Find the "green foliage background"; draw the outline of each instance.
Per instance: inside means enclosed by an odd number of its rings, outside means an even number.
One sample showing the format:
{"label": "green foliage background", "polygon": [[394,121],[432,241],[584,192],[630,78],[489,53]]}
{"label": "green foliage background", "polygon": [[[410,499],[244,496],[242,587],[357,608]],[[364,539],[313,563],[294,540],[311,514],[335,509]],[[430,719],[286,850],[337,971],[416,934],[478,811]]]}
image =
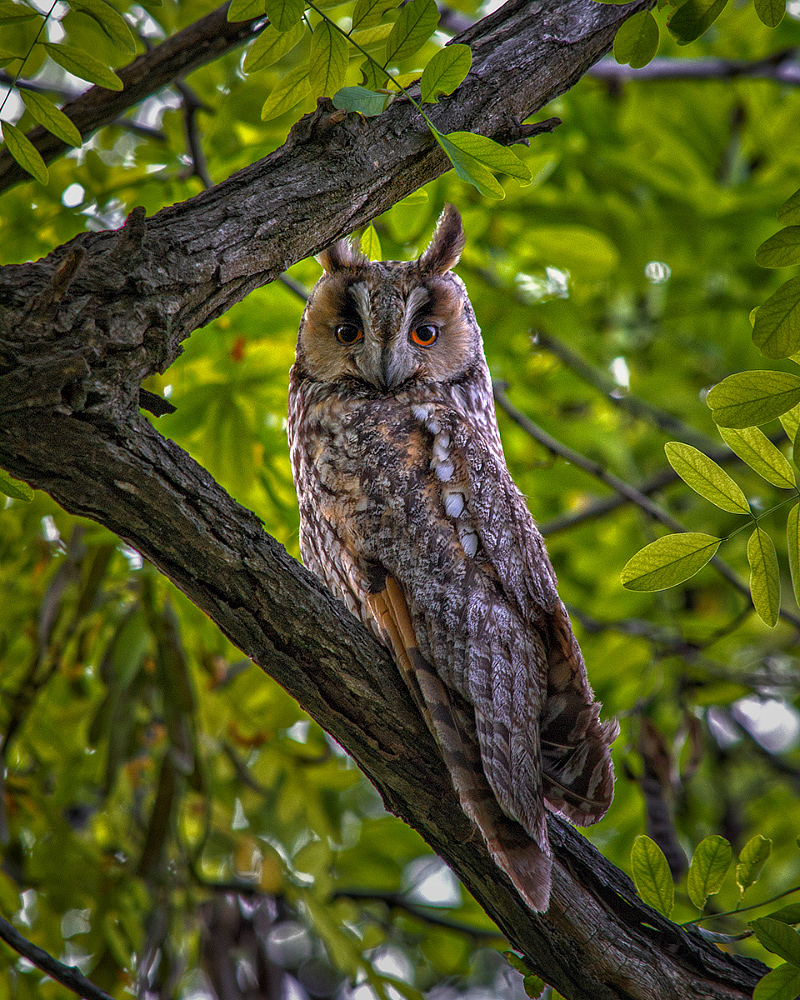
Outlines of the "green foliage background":
{"label": "green foliage background", "polygon": [[[197,996],[210,969],[209,929],[225,910],[245,923],[263,919],[274,942],[301,941],[269,954],[318,997],[331,995],[348,975],[385,998],[431,990],[514,992],[487,917],[465,893],[428,909],[409,895],[428,849],[416,834],[383,812],[378,797],[338,747],[168,583],[104,529],[65,514],[44,494],[30,502],[9,499],[0,514],[0,732],[6,735],[0,911],[32,939],[120,998],[134,982],[147,995]],[[788,275],[755,265],[754,250],[778,229],[774,213],[798,187],[800,90],[745,76],[721,80],[606,83],[588,77],[544,111],[564,124],[517,151],[535,179],[528,187],[503,177],[504,201],[490,203],[451,172],[374,221],[384,257],[408,259],[423,250],[444,201],[459,206],[469,241],[458,270],[470,291],[492,371],[515,406],[565,445],[634,486],[670,470],[662,445],[676,439],[725,455],[703,396],[730,373],[752,368],[794,370],[790,362],[765,360],[752,343],[748,316]],[[623,590],[619,573],[630,556],[664,531],[632,503],[580,518],[614,491],[576,465],[555,456],[501,412],[507,462],[543,530],[600,700],[623,724],[615,749],[618,788],[610,813],[588,835],[610,860],[629,872],[631,848],[662,796],[672,813],[666,836],[688,856],[707,835],[724,835],[738,852],[756,833],[773,841],[772,855],[745,906],[800,885],[798,716],[797,627],[784,619],[770,630],[712,566],[677,589],[650,595]],[[177,364],[147,385],[178,407],[156,425],[198,460],[296,556],[297,514],[285,443],[286,384],[302,300],[277,281],[192,336]],[[37,258],[85,229],[117,227],[136,204],[153,213],[201,190],[187,162],[180,98],[170,91],[135,113],[158,137],[114,125],[50,167],[48,184],[24,183],[3,195],[0,217],[2,264]],[[311,99],[271,121],[260,120],[266,94],[309,54],[300,47],[266,70],[247,77],[237,51],[192,74],[209,174],[216,182],[278,147]],[[661,56],[757,60],[800,42],[796,15],[771,30],[749,6],[728,10],[688,52],[662,33]],[[738,522],[679,484],[663,486],[653,498],[690,530],[723,537]],[[65,992],[1,947],[0,997],[62,997]],[[130,59],[84,13],[68,11],[61,22],[67,41],[118,67]],[[165,2],[137,24],[171,36],[214,4]],[[737,462],[722,460],[757,509],[786,497]],[[786,720],[785,743],[771,745],[741,708],[745,697],[773,706],[759,718]],[[722,554],[736,573],[747,580],[746,536],[741,535]],[[784,530],[778,517],[760,522],[774,537],[789,596]],[[712,901],[719,910],[735,909],[741,894],[731,875]],[[672,920],[697,918],[683,880],[677,887]],[[28,22],[3,26],[3,50],[26,45]],[[308,259],[290,270],[294,281],[311,288],[320,267]],[[410,74],[436,51],[433,42],[398,68]],[[774,963],[751,939],[735,946]],[[662,431],[656,410],[670,413],[678,425]],[[708,925],[735,933],[743,918]],[[474,17],[477,5],[465,0],[452,6]]]}

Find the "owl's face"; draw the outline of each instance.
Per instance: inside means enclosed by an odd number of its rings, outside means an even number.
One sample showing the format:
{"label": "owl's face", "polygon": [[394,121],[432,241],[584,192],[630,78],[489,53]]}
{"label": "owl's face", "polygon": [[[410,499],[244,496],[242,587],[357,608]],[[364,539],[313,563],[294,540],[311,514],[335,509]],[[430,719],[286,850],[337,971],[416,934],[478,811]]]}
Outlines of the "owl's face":
{"label": "owl's face", "polygon": [[325,271],[311,294],[300,328],[296,367],[314,381],[344,385],[359,393],[389,395],[411,386],[455,380],[482,354],[480,335],[462,282],[449,270],[457,261],[465,242],[459,214],[451,205],[445,208],[432,242],[418,260],[408,263],[370,261],[343,241],[319,255]]}

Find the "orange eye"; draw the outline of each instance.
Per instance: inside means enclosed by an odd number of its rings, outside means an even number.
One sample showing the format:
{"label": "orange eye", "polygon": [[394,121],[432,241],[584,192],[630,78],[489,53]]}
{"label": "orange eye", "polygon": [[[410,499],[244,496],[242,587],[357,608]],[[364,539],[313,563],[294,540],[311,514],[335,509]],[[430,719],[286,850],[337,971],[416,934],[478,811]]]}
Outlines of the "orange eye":
{"label": "orange eye", "polygon": [[428,347],[432,346],[438,338],[439,334],[439,330],[436,326],[430,325],[422,325],[411,331],[410,336],[411,340],[419,346]]}
{"label": "orange eye", "polygon": [[336,339],[340,344],[347,345],[352,345],[363,339],[363,331],[353,324],[343,324],[336,327],[335,332]]}

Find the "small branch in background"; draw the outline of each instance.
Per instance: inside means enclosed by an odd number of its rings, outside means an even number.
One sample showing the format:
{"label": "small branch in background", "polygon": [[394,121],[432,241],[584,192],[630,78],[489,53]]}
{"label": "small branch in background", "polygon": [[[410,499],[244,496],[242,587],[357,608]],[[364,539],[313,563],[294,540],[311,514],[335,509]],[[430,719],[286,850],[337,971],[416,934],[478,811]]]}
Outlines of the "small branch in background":
{"label": "small branch in background", "polygon": [[726,81],[739,77],[768,79],[784,85],[800,85],[800,64],[797,60],[797,48],[787,48],[760,60],[743,60],[655,58],[643,68],[633,69],[628,65],[621,65],[611,58],[606,58],[588,70],[586,75],[596,79],[613,82],[672,80],[721,80]]}
{"label": "small branch in background", "polygon": [[[73,92],[57,89],[49,85],[40,85],[34,81],[16,81],[5,72],[0,71],[0,86],[15,87],[19,90],[26,90],[36,93],[55,96],[63,104],[76,100],[79,95]],[[167,138],[165,133],[161,130],[150,126],[140,124],[129,118],[118,117],[107,124],[116,126],[141,137],[159,142],[166,142]]]}
{"label": "small branch in background", "polygon": [[585,382],[595,388],[616,407],[627,412],[637,418],[647,421],[666,433],[675,435],[685,442],[693,445],[701,450],[706,451],[713,442],[707,435],[692,428],[670,413],[657,407],[634,395],[620,390],[620,386],[610,377],[595,367],[548,332],[539,329],[535,330],[535,343],[550,352]]}
{"label": "small branch in background", "polygon": [[417,919],[432,926],[441,927],[467,936],[476,940],[487,940],[502,941],[506,938],[500,931],[474,927],[461,922],[441,917],[422,906],[410,902],[400,893],[353,889],[336,890],[331,899],[347,899],[360,902],[379,902],[385,904],[389,909],[400,910]]}
{"label": "small branch in background", "polygon": [[574,465],[603,482],[629,501],[635,504],[651,517],[676,532],[687,530],[679,522],[640,491],[605,469],[598,463],[577,452],[551,436],[512,404],[506,395],[507,383],[493,381],[493,389],[495,402],[507,415],[531,437],[546,448],[550,453]]}
{"label": "small branch in background", "polygon": [[0,937],[13,949],[54,980],[86,1000],[114,1000],[111,996],[92,983],[75,967],[65,965],[21,935],[9,922],[0,917]]}
{"label": "small branch in background", "polygon": [[184,126],[187,143],[192,163],[192,169],[189,176],[197,176],[207,190],[213,186],[213,182],[210,177],[205,156],[202,145],[200,131],[197,120],[197,111],[204,111],[212,114],[214,110],[200,100],[195,91],[182,80],[176,82],[175,86],[182,97],[182,104],[184,116]]}
{"label": "small branch in background", "polygon": [[[507,384],[495,380],[493,388],[495,402],[516,424],[554,455],[560,457],[603,482],[645,512],[648,516],[676,532],[688,531],[679,521],[637,489],[605,469],[598,463],[573,450],[547,433],[513,405],[505,394]],[[749,586],[722,560],[716,555],[710,563],[730,583],[752,603]],[[800,616],[781,608],[779,616],[800,630]]]}
{"label": "small branch in background", "polygon": [[278,279],[284,285],[298,297],[304,301],[304,302],[308,300],[309,294],[308,290],[301,284],[286,274],[281,274]]}

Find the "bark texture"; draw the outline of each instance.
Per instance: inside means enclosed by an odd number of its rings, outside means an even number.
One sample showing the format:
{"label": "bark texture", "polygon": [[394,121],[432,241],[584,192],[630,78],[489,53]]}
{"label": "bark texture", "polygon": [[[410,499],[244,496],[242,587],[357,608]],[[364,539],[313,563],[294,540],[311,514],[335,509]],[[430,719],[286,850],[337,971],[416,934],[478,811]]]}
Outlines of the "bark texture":
{"label": "bark texture", "polygon": [[[387,807],[415,827],[451,866],[537,972],[570,1000],[748,998],[764,967],[732,956],[661,918],[637,898],[629,880],[568,825],[550,818],[554,859],[552,906],[546,916],[529,912],[461,813],[435,746],[386,652],[199,465],[155,429],[137,409],[142,378],[170,366],[186,336],[292,263],[325,247],[449,166],[408,103],[399,101],[377,120],[348,116],[325,105],[299,123],[282,149],[200,196],[148,219],[134,210],[123,230],[81,236],[37,263],[0,268],[0,466],[50,494],[67,509],[107,526],[146,556],[212,618],[237,646],[283,685],[323,727],[348,749],[383,795]],[[586,0],[513,0],[460,36],[474,49],[473,70],[462,88],[433,109],[440,130],[472,129],[509,142],[526,133],[520,121],[567,88],[610,47],[618,23],[652,1],[605,7]]]}

